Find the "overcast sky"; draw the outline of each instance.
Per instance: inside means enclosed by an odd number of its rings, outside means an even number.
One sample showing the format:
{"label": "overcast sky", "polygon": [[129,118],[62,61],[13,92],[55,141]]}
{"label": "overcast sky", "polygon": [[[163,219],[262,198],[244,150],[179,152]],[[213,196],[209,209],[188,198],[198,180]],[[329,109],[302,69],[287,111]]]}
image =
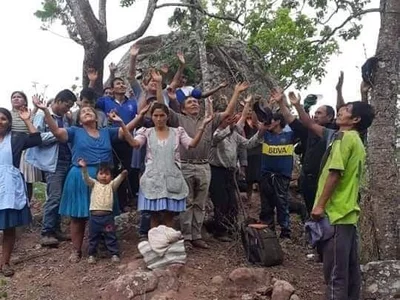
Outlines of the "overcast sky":
{"label": "overcast sky", "polygon": [[[37,91],[41,92],[47,87],[46,94],[50,97],[54,97],[58,90],[71,87],[76,76],[80,76],[83,56],[82,48],[66,37],[66,33],[61,27],[53,26],[52,33],[40,30],[41,23],[33,14],[40,6],[41,0],[14,0],[12,1],[0,1],[0,9],[3,13],[0,19],[0,36],[3,44],[0,56],[0,65],[2,69],[0,73],[0,106],[10,108],[10,93],[15,90],[22,90],[27,93],[30,98],[34,92],[33,82],[37,82]],[[365,59],[365,52],[368,57],[374,55],[379,28],[379,15],[375,13],[363,17],[364,29],[357,41],[341,42],[341,54],[333,56],[327,66],[327,75],[321,83],[314,82],[306,91],[302,91],[303,97],[308,93],[322,94],[324,98],[320,103],[335,104],[335,86],[340,69],[345,72],[345,78],[344,93],[346,101],[359,100],[360,69]],[[119,37],[136,29],[141,22],[146,10],[147,0],[137,0],[133,8],[120,8],[117,0],[109,1],[107,14],[109,40]],[[170,32],[167,22],[168,17],[172,15],[173,8],[163,8],[155,13],[153,20],[145,35],[156,35]],[[106,67],[111,61],[117,62],[130,46],[126,45],[114,51],[106,58]],[[372,0],[371,6],[376,8],[379,4],[379,0]]]}

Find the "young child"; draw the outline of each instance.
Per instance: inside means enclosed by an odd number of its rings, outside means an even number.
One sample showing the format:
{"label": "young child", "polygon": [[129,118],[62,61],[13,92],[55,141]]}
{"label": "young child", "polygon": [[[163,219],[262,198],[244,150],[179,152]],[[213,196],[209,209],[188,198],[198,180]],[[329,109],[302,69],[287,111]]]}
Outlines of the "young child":
{"label": "young child", "polygon": [[112,173],[111,166],[106,163],[101,163],[97,173],[97,181],[89,176],[86,163],[83,159],[79,159],[79,164],[82,169],[83,178],[87,185],[92,187],[90,204],[89,231],[89,244],[88,255],[89,253],[88,263],[96,263],[96,259],[95,257],[100,239],[104,238],[105,243],[108,250],[112,256],[111,261],[115,263],[120,262],[118,245],[115,231],[115,227],[113,211],[113,207],[114,199],[113,194],[128,174],[129,173],[125,170],[114,179],[112,181]]}

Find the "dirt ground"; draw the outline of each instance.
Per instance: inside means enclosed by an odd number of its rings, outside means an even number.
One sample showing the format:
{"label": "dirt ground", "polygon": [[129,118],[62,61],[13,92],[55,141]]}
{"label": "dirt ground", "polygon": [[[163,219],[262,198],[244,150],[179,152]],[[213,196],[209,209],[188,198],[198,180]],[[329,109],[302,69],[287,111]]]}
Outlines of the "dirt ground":
{"label": "dirt ground", "polygon": [[[42,299],[62,300],[73,299],[85,300],[90,299],[102,299],[101,294],[107,283],[121,275],[123,271],[120,266],[111,264],[107,258],[98,261],[96,265],[89,265],[84,258],[79,264],[69,264],[68,259],[72,247],[70,242],[64,242],[56,249],[43,248],[39,245],[40,227],[34,227],[20,232],[13,256],[13,261],[16,272],[13,278],[5,278],[0,275],[0,299]],[[220,275],[226,278],[231,271],[239,267],[251,267],[245,260],[239,241],[228,243],[221,243],[210,237],[206,240],[212,248],[208,250],[202,250],[194,249],[188,252],[188,261],[183,275],[180,279],[181,283],[178,300],[207,299],[213,300],[240,299],[240,295],[232,295],[226,285],[217,288],[211,284],[211,280],[215,275]],[[292,216],[293,237],[291,241],[284,242],[282,246],[285,253],[285,260],[282,266],[267,268],[268,273],[272,277],[289,281],[296,289],[296,293],[301,299],[312,300],[322,299],[324,286],[323,281],[321,264],[307,260],[306,255],[311,252],[305,247],[300,220],[297,216]],[[130,230],[123,234],[120,242],[122,265],[133,261],[138,253],[137,246],[138,238],[135,230]],[[257,216],[259,199],[256,193],[251,201],[245,204],[250,215]],[[36,202],[33,210],[40,210],[40,206]]]}

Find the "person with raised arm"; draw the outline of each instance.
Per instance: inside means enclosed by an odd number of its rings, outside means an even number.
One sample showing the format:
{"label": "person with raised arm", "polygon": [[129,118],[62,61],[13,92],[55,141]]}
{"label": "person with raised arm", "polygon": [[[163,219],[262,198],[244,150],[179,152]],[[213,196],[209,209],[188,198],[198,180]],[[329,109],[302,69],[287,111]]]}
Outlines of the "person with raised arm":
{"label": "person with raised arm", "polygon": [[[215,114],[212,124],[205,129],[206,130],[197,148],[193,149],[180,148],[180,152],[182,165],[182,172],[189,187],[189,195],[187,199],[187,210],[181,214],[180,219],[182,233],[186,242],[187,247],[192,246],[205,249],[209,248],[208,244],[202,239],[201,230],[205,215],[205,205],[208,198],[209,189],[211,178],[211,172],[209,164],[209,157],[210,145],[212,138],[212,132],[218,127],[222,120],[233,114],[240,94],[249,88],[249,84],[245,82],[236,85],[232,98],[225,111],[221,113]],[[200,107],[199,100],[190,96],[180,103],[172,96],[170,105],[175,102],[181,113],[178,113],[171,109],[169,110],[171,126],[179,126],[183,127],[190,137],[194,137],[201,126],[205,118],[200,115]],[[161,87],[162,77],[157,72],[153,72],[152,76],[157,83],[157,102],[162,103]]]}
{"label": "person with raised arm", "polygon": [[0,273],[7,277],[12,276],[14,272],[10,265],[10,259],[15,244],[16,236],[16,227],[27,225],[31,222],[32,218],[29,206],[29,200],[27,196],[25,182],[19,168],[22,152],[28,148],[37,146],[41,144],[42,140],[40,135],[30,121],[31,116],[29,111],[24,107],[20,107],[19,118],[23,121],[28,129],[29,134],[22,132],[12,131],[12,115],[6,108],[0,108],[0,206],[0,230],[3,231],[2,251],[0,267]]}
{"label": "person with raised arm", "polygon": [[140,179],[140,187],[138,203],[138,207],[139,211],[149,211],[151,214],[151,227],[155,227],[162,224],[173,228],[173,218],[175,213],[179,213],[185,211],[186,207],[186,199],[189,193],[189,189],[186,183],[180,168],[181,162],[179,146],[189,149],[197,147],[208,125],[213,119],[212,115],[204,118],[194,137],[190,138],[183,127],[173,128],[168,126],[167,122],[170,112],[169,108],[164,103],[154,103],[151,108],[151,116],[155,126],[151,128],[141,128],[134,137],[125,126],[120,118],[114,114],[110,116],[114,121],[120,123],[126,140],[132,147],[137,148],[146,145],[146,153],[145,170]]}
{"label": "person with raised arm", "polygon": [[[59,213],[59,208],[65,179],[71,164],[71,149],[67,143],[59,142],[50,131],[45,121],[45,115],[42,111],[38,111],[33,120],[33,124],[41,134],[44,143],[39,147],[32,148],[27,151],[27,161],[39,169],[43,171],[46,181],[46,200],[43,207],[43,216],[40,245],[50,247],[57,246],[60,242],[69,238],[61,232],[61,219]],[[75,94],[69,90],[63,90],[56,94],[54,101],[50,105],[48,109],[50,115],[59,128],[66,128],[70,126],[69,122],[66,115],[77,100]],[[36,94],[33,98],[33,103],[42,101]]]}
{"label": "person with raised arm", "polygon": [[304,110],[300,104],[300,99],[293,93],[289,93],[289,99],[298,112],[303,124],[317,135],[327,140],[329,145],[322,162],[317,191],[311,216],[316,222],[326,217],[332,229],[330,238],[319,242],[319,247],[322,251],[323,269],[326,285],[326,299],[360,299],[361,280],[357,226],[360,212],[359,199],[359,191],[365,165],[366,152],[359,133],[365,132],[372,123],[374,116],[373,108],[367,103],[359,101],[347,103],[340,108],[336,119],[337,131],[322,126],[313,121]]}
{"label": "person with raised arm", "polygon": [[[323,156],[327,148],[326,140],[322,139],[311,131],[292,114],[284,101],[279,101],[278,103],[281,111],[287,122],[300,140],[302,145],[302,158],[301,179],[300,179],[302,195],[307,209],[308,215],[310,215],[314,202],[315,196],[317,189],[318,177]],[[335,128],[334,120],[335,112],[331,106],[327,105],[323,105],[318,107],[314,114],[313,119],[316,123],[327,128]]]}
{"label": "person with raised arm", "polygon": [[[96,110],[92,107],[84,107],[80,109],[79,116],[81,127],[74,126],[67,128],[59,128],[46,105],[37,100],[34,102],[44,113],[44,119],[50,130],[58,141],[62,143],[68,142],[71,147],[72,165],[66,177],[60,205],[59,214],[71,217],[70,227],[72,243],[74,249],[70,257],[70,262],[78,262],[82,255],[81,251],[85,228],[86,221],[89,216],[90,190],[83,180],[78,162],[78,159],[84,159],[87,163],[89,176],[95,177],[98,165],[103,162],[113,164],[112,143],[117,140],[123,139],[123,133],[122,129],[117,127],[97,128],[97,117]],[[140,123],[146,110],[139,113],[126,127],[131,131]],[[119,208],[114,208],[117,212]]]}
{"label": "person with raised arm", "polygon": [[[26,94],[21,91],[14,91],[11,95],[11,107],[12,105],[11,114],[13,119],[12,126],[12,131],[28,133],[29,132],[24,121],[20,117],[20,110],[28,106],[28,102]],[[33,194],[33,183],[42,181],[42,174],[40,170],[36,168],[26,161],[26,151],[24,151],[21,156],[20,169],[24,177],[27,187],[28,198],[31,202]],[[30,114],[33,116],[33,113]]]}

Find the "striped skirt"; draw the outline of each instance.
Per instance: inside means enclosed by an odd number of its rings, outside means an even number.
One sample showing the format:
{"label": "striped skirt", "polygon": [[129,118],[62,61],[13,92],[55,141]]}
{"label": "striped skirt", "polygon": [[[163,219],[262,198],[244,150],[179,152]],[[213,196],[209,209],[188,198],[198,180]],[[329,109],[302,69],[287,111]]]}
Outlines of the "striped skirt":
{"label": "striped skirt", "polygon": [[149,199],[145,197],[141,191],[139,191],[138,204],[138,210],[141,211],[162,211],[181,212],[186,210],[186,198],[182,199],[163,198],[155,199]]}

